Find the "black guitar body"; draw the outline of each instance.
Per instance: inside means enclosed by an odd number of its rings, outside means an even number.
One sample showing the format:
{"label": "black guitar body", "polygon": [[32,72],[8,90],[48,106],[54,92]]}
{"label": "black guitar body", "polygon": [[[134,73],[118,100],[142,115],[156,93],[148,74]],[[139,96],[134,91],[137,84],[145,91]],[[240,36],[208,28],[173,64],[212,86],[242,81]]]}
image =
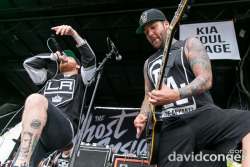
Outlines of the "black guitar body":
{"label": "black guitar body", "polygon": [[157,164],[158,156],[159,144],[160,138],[160,134],[161,128],[163,121],[161,117],[161,106],[158,106],[154,109],[157,110],[154,114],[150,115],[152,116],[147,119],[149,120],[147,124],[146,138],[147,144],[147,154],[148,162],[150,162],[150,165],[154,165]]}

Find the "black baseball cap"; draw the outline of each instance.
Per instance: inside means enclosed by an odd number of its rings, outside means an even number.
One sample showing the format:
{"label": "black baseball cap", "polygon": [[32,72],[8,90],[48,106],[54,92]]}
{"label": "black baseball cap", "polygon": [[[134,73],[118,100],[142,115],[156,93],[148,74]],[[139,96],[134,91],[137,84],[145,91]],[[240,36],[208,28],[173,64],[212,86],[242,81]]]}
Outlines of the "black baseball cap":
{"label": "black baseball cap", "polygon": [[144,33],[143,28],[146,24],[152,21],[163,21],[167,20],[165,16],[162,11],[161,11],[157,9],[152,8],[152,9],[147,10],[142,13],[140,17],[139,22],[140,27],[136,29],[136,34],[142,34]]}

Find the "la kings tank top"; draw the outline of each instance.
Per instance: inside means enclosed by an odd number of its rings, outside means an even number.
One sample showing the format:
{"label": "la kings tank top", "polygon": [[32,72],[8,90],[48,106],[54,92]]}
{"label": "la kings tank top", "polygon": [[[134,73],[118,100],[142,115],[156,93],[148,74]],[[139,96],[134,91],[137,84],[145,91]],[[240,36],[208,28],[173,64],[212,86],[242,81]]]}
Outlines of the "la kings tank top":
{"label": "la kings tank top", "polygon": [[[173,65],[168,72],[167,76],[168,77],[164,76],[163,81],[166,85],[172,89],[176,90],[185,86],[192,82],[195,78],[189,63],[186,57],[184,50],[184,41],[177,41],[172,45],[170,49],[169,56],[175,56],[175,59]],[[170,117],[172,116],[186,114],[190,112],[199,108],[206,109],[217,108],[214,104],[210,93],[207,91],[202,94],[182,99],[170,104],[164,105],[162,107],[162,117]],[[147,73],[148,71],[148,76],[152,84],[156,87],[156,83],[158,80],[160,70],[160,66],[162,61],[163,51],[159,51],[149,57],[148,62]]]}

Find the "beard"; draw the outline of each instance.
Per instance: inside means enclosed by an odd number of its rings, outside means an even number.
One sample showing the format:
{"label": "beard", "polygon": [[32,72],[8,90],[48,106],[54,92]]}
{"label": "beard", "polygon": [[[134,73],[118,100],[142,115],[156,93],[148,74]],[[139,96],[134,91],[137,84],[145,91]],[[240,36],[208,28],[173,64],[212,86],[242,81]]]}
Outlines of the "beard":
{"label": "beard", "polygon": [[152,42],[151,44],[154,48],[158,50],[159,48],[159,50],[163,50],[165,45],[164,44],[162,40],[160,40],[160,43],[158,45],[154,45]]}
{"label": "beard", "polygon": [[158,39],[160,40],[159,44],[155,45],[152,43],[151,43],[154,48],[159,50],[163,50],[165,48],[165,44],[167,35],[167,32],[166,31],[162,31],[160,34]]}
{"label": "beard", "polygon": [[74,70],[76,67],[77,63],[63,63],[62,65],[62,62],[59,66],[60,72],[68,72]]}

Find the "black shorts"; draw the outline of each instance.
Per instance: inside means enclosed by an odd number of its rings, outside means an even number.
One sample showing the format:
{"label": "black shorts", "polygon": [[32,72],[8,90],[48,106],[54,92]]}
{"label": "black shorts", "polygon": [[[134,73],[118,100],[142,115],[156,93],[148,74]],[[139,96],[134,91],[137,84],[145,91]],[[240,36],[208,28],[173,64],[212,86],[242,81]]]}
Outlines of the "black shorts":
{"label": "black shorts", "polygon": [[43,130],[40,138],[42,142],[47,150],[47,151],[56,150],[65,146],[69,144],[72,140],[74,136],[74,133],[72,124],[68,118],[55,106],[49,102],[48,101],[47,117],[47,121],[45,126]]}
{"label": "black shorts", "polygon": [[202,111],[197,114],[193,114],[193,116],[178,116],[165,119],[161,130],[160,145],[158,159],[158,167],[164,167],[162,166],[173,167],[186,167],[193,166],[192,160],[186,161],[185,160],[181,161],[176,160],[177,155],[194,155],[202,149],[213,150],[221,154],[228,154],[228,152],[237,149],[241,144],[242,138],[250,132],[250,112],[246,111],[231,109],[212,109],[210,110]]}

